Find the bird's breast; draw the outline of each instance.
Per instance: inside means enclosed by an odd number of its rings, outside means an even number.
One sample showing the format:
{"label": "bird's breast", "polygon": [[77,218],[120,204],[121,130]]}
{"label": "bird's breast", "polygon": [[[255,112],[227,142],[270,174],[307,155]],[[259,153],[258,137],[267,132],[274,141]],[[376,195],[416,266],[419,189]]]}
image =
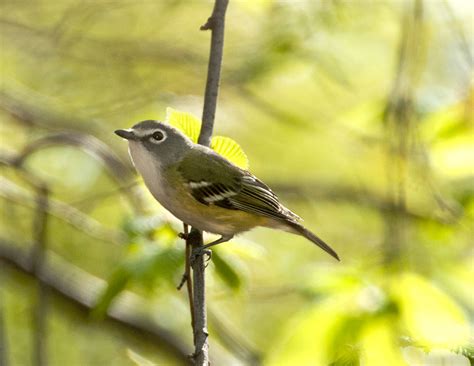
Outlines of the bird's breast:
{"label": "bird's breast", "polygon": [[186,186],[182,179],[181,175],[174,169],[169,169],[163,168],[159,161],[150,154],[144,147],[137,143],[131,141],[129,145],[129,152],[132,160],[135,167],[143,178],[146,186],[151,193],[158,202],[180,220],[192,226],[208,232],[224,235],[230,235],[248,230],[256,226],[263,224],[262,219],[252,214],[237,210],[230,210],[212,205],[205,205],[199,202],[186,190]]}
{"label": "bird's breast", "polygon": [[138,142],[130,141],[129,146],[129,153],[134,166],[142,177],[148,189],[154,197],[157,200],[164,205],[164,201],[167,195],[165,189],[166,186],[161,172],[161,165],[158,159],[156,159],[140,144]]}
{"label": "bird's breast", "polygon": [[129,145],[129,152],[134,165],[137,170],[143,178],[145,184],[152,195],[161,205],[179,219],[191,225],[195,224],[195,207],[198,203],[186,192],[178,172],[173,169],[164,169],[161,163],[141,145],[132,141]]}

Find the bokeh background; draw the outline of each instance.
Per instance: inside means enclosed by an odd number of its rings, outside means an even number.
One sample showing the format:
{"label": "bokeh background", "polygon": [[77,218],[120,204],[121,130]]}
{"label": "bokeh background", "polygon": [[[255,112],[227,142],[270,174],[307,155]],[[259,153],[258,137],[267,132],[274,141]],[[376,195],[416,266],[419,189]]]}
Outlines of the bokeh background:
{"label": "bokeh background", "polygon": [[[473,3],[466,0],[368,1],[323,1],[231,0],[228,10],[223,70],[215,133],[236,139],[249,157],[251,171],[271,186],[285,204],[305,219],[305,224],[339,251],[340,264],[298,236],[259,228],[216,248],[207,272],[210,343],[213,365],[361,365],[370,366],[427,365],[472,366],[474,350],[471,333],[474,306],[473,217],[474,213],[473,82]],[[125,143],[113,134],[114,129],[127,127],[143,119],[164,119],[167,106],[201,116],[210,34],[198,30],[212,11],[212,1],[119,0],[103,1],[51,0],[18,1],[4,0],[0,3],[1,70],[0,111],[1,214],[0,235],[0,365],[184,365],[193,346],[186,293],[175,290],[183,271],[184,243],[176,237],[182,226],[152,199],[130,164]]]}

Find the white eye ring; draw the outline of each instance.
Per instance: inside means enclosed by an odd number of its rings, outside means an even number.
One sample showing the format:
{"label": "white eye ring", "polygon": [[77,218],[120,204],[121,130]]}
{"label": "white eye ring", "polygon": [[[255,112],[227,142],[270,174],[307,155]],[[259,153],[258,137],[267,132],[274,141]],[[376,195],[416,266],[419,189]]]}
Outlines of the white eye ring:
{"label": "white eye ring", "polygon": [[149,138],[150,141],[157,144],[163,142],[166,138],[167,136],[165,132],[161,130],[156,130]]}

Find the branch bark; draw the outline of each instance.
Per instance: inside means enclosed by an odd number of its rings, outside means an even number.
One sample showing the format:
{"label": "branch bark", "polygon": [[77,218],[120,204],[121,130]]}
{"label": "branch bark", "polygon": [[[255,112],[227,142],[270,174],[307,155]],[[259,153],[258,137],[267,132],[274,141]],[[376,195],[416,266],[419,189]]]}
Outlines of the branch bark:
{"label": "branch bark", "polygon": [[209,61],[204,103],[202,121],[202,125],[199,138],[198,143],[209,147],[213,131],[219,84],[223,52],[224,38],[225,16],[228,0],[215,0],[214,8],[211,16],[207,21],[200,29],[212,31]]}
{"label": "branch bark", "polygon": [[[228,0],[215,0],[213,11],[206,23],[201,28],[201,30],[212,30],[211,43],[203,111],[201,131],[198,139],[198,143],[206,146],[210,145],[214,124],[223,52],[225,16]],[[196,365],[203,366],[209,365],[209,351],[207,321],[205,285],[205,269],[206,265],[204,256],[200,256],[194,262],[192,266],[193,272],[193,307],[194,314],[193,325],[193,330],[195,349],[193,357]],[[187,239],[187,245],[191,244],[193,248],[197,248],[203,245],[203,240],[202,233],[193,227]]]}
{"label": "branch bark", "polygon": [[[205,289],[205,271],[206,263],[205,256],[199,256],[192,262],[193,277],[192,284],[193,306],[192,310],[193,312],[192,319],[194,344],[195,348],[193,358],[196,365],[203,366],[209,365],[209,350],[208,339],[207,316]],[[192,227],[187,239],[187,246],[191,246],[194,248],[199,247],[203,245],[203,239],[202,232]]]}

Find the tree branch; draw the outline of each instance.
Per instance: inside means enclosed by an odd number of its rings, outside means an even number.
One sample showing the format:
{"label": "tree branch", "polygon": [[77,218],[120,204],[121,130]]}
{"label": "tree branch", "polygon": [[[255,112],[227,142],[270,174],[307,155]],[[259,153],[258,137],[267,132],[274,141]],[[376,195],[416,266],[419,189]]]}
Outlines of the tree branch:
{"label": "tree branch", "polygon": [[[201,131],[199,136],[198,143],[209,147],[213,131],[218,92],[223,51],[225,15],[228,3],[228,0],[215,0],[213,11],[206,24],[201,27],[201,30],[212,30],[209,61],[203,111]],[[195,349],[193,357],[196,365],[203,366],[209,365],[209,353],[205,289],[205,260],[204,256],[200,256],[192,263],[193,275],[193,309],[194,313],[193,330]],[[187,239],[187,245],[192,245],[193,249],[203,246],[203,240],[202,233],[193,227]]]}
{"label": "tree branch", "polygon": [[415,102],[414,97],[419,76],[422,51],[421,46],[424,35],[422,27],[423,15],[423,4],[422,0],[406,3],[406,7],[401,24],[401,34],[396,72],[392,87],[382,119],[384,124],[387,144],[387,167],[388,195],[389,199],[395,206],[396,210],[392,212],[387,212],[384,218],[385,222],[385,237],[384,254],[386,263],[390,263],[399,258],[406,251],[407,233],[406,217],[407,205],[407,196],[406,192],[408,179],[410,159],[409,153],[410,145],[414,139],[413,135],[414,123],[416,123]]}
{"label": "tree branch", "polygon": [[4,308],[0,298],[0,366],[7,366],[7,351],[6,338],[5,327]]}
{"label": "tree branch", "polygon": [[[67,223],[81,231],[90,237],[112,243],[122,243],[126,241],[126,236],[118,230],[107,228],[91,217],[76,208],[58,200],[53,199],[49,199],[49,205],[43,208],[51,215]],[[17,204],[30,208],[34,208],[34,199],[32,193],[26,189],[19,186],[10,180],[3,177],[0,181],[0,197]]]}
{"label": "tree branch", "polygon": [[[193,278],[192,282],[193,306],[193,333],[195,349],[193,356],[196,365],[203,366],[209,365],[209,350],[208,339],[207,316],[205,289],[205,274],[206,260],[204,255],[198,257],[192,262]],[[200,247],[203,245],[203,240],[202,233],[193,227],[187,238],[187,246],[192,245],[193,248]]]}
{"label": "tree branch", "polygon": [[[34,245],[31,251],[31,255],[32,271],[38,276],[44,264],[45,258],[45,251],[47,247],[47,228],[48,218],[47,209],[48,205],[49,190],[44,183],[40,183],[36,189],[37,193],[36,200],[36,209],[35,218],[33,224]],[[36,286],[36,305],[33,310],[34,327],[33,348],[33,362],[38,366],[47,365],[48,361],[47,354],[47,324],[48,304],[48,289],[46,285],[38,280]]]}
{"label": "tree branch", "polygon": [[223,52],[224,38],[225,15],[228,3],[228,0],[215,0],[213,12],[211,16],[207,21],[200,29],[212,31],[210,53],[203,111],[202,120],[202,125],[199,138],[198,143],[202,145],[209,146],[213,130],[218,92]]}
{"label": "tree branch", "polygon": [[[56,295],[74,304],[84,311],[84,316],[89,317],[91,311],[95,305],[97,298],[97,294],[101,293],[106,285],[105,281],[94,276],[77,267],[50,251],[46,251],[45,255],[48,259],[40,269],[38,274],[34,272],[31,254],[19,248],[27,246],[13,243],[6,239],[0,237],[0,260],[2,271],[9,267],[17,269],[38,279]],[[129,291],[123,291],[117,298],[106,314],[106,320],[116,324],[129,333],[141,338],[142,342],[148,342],[159,345],[162,350],[171,354],[184,364],[189,364],[188,347],[181,341],[181,337],[173,334],[159,325],[156,316],[147,311],[146,300]]]}

